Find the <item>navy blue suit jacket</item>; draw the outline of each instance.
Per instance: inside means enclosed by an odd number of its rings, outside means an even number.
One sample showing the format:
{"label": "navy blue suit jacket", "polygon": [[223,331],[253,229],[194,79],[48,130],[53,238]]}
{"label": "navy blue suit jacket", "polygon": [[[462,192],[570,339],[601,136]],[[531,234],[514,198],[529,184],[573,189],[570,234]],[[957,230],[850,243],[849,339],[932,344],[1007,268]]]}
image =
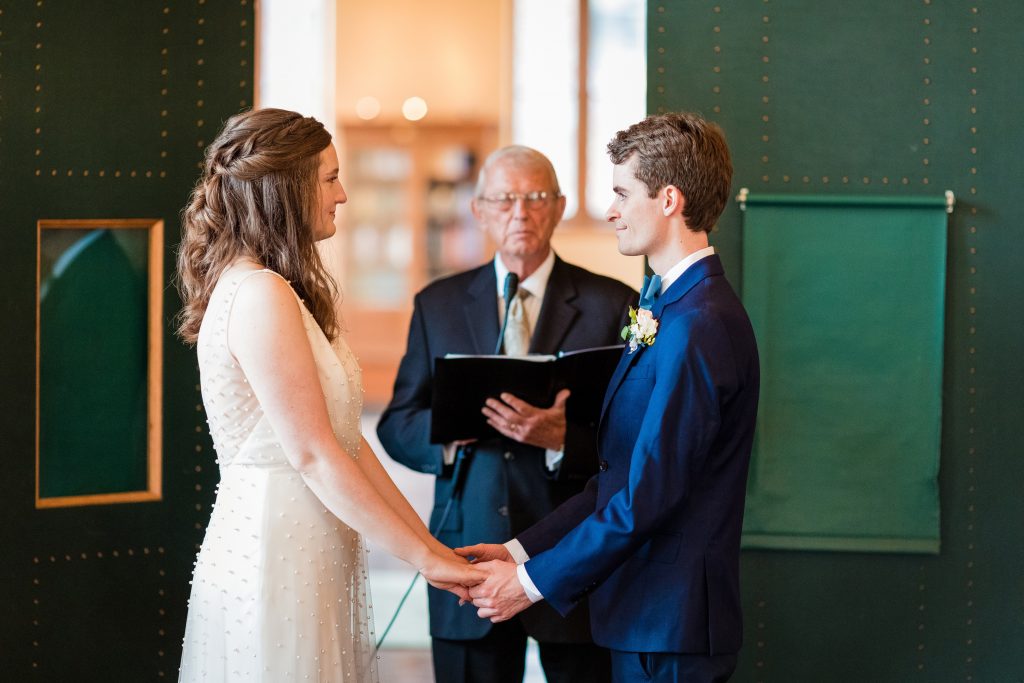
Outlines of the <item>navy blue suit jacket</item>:
{"label": "navy blue suit jacket", "polygon": [[[493,354],[499,333],[496,274],[493,263],[434,282],[416,295],[407,348],[396,378],[393,397],[376,430],[390,457],[417,471],[437,475],[430,529],[436,529],[452,490],[452,468],[443,465],[442,446],[429,444],[433,362],[447,353]],[[557,475],[547,471],[543,449],[500,438],[484,440],[466,447],[468,470],[463,491],[437,538],[450,547],[506,541],[536,522],[580,490],[597,470],[596,424],[568,424],[564,457]],[[619,334],[626,318],[627,306],[636,304],[637,292],[617,281],[595,274],[556,258],[531,342],[530,352],[545,354],[620,343]],[[478,639],[489,633],[491,622],[478,618],[472,605],[459,606],[455,595],[429,588],[431,635],[449,639]],[[540,642],[590,642],[589,620],[585,608],[565,619],[547,605],[537,605],[520,615],[527,632]]]}
{"label": "navy blue suit jacket", "polygon": [[565,614],[589,594],[593,635],[597,644],[623,651],[722,654],[738,652],[742,638],[738,569],[742,516],[759,389],[758,357],[752,327],[741,303],[726,279],[718,256],[708,256],[689,267],[656,302],[651,313],[660,321],[654,345],[624,355],[608,388],[599,431],[601,470],[580,494],[518,537],[531,558],[525,568],[546,601]]}

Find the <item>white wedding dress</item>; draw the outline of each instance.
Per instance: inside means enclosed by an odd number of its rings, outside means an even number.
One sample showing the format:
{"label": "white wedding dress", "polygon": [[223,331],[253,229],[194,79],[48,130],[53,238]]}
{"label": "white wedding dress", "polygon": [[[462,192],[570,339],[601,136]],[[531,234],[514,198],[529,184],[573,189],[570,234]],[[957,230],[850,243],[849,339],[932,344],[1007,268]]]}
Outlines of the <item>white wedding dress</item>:
{"label": "white wedding dress", "polygon": [[[249,277],[280,277],[268,270],[225,274],[215,288],[199,334],[198,347],[202,393],[221,474],[216,503],[194,570],[179,680],[184,683],[205,681],[246,683],[378,681],[364,548],[361,537],[328,511],[291,466],[257,400],[227,346],[227,324],[238,287]],[[349,454],[359,453],[362,389],[359,366],[341,337],[332,345],[296,295],[315,358],[333,429],[339,442]]]}

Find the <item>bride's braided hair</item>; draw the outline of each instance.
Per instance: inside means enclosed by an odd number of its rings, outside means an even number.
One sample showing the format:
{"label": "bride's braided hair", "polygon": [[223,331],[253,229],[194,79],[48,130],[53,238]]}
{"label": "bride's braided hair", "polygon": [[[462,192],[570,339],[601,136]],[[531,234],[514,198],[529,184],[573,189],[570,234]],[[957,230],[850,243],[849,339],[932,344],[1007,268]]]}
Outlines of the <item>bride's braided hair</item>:
{"label": "bride's braided hair", "polygon": [[328,338],[337,337],[336,285],[324,267],[314,244],[313,224],[319,205],[319,153],[331,143],[331,136],[319,121],[293,112],[270,108],[244,112],[229,119],[215,141],[207,149],[203,172],[182,215],[183,238],[177,255],[178,289],[185,305],[179,315],[179,335],[190,344],[195,342],[214,287],[221,273],[238,258],[248,257],[288,279]]}

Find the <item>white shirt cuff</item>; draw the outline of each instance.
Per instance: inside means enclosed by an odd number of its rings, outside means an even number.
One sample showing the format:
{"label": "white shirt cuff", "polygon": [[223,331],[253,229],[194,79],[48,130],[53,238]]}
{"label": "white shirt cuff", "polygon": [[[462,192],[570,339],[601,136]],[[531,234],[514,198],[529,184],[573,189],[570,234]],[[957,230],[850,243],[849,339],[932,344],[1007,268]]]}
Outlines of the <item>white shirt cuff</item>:
{"label": "white shirt cuff", "polygon": [[526,595],[532,604],[544,599],[530,578],[523,563],[517,566],[517,576],[523,588]]}
{"label": "white shirt cuff", "polygon": [[522,565],[531,558],[517,539],[514,538],[504,544],[503,545],[510,554],[517,565]]}
{"label": "white shirt cuff", "polygon": [[455,462],[456,454],[458,447],[455,443],[446,443],[442,445],[443,451],[443,464],[447,466],[451,465]]}
{"label": "white shirt cuff", "polygon": [[545,454],[545,458],[546,466],[549,471],[555,471],[558,467],[564,456],[564,446],[563,449],[557,451],[549,449],[546,449]]}

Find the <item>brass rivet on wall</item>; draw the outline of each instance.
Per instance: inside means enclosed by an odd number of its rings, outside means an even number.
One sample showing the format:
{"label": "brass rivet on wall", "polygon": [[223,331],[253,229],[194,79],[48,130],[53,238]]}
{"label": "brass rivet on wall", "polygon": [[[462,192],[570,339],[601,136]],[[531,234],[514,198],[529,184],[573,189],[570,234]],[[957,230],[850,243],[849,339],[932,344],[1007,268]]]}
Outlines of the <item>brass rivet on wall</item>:
{"label": "brass rivet on wall", "polygon": [[[247,66],[247,60],[241,60],[239,65],[243,67]],[[659,48],[659,53],[664,54],[664,48]]]}
{"label": "brass rivet on wall", "polygon": [[930,99],[928,98],[924,98],[922,101],[923,104],[927,106],[928,105],[930,105]]}
{"label": "brass rivet on wall", "polygon": [[928,118],[924,118],[922,121],[923,125],[930,125],[930,121]]}
{"label": "brass rivet on wall", "polygon": [[761,116],[762,120],[762,121],[767,123],[770,119],[770,117],[766,114]]}
{"label": "brass rivet on wall", "polygon": [[51,176],[55,177],[57,174],[57,170],[55,169],[51,169]]}
{"label": "brass rivet on wall", "polygon": [[922,80],[925,85],[929,85],[931,82],[930,78],[926,77]]}
{"label": "brass rivet on wall", "polygon": [[120,177],[121,175],[121,171],[119,170],[115,170],[115,174],[114,172],[115,177]]}
{"label": "brass rivet on wall", "polygon": [[810,180],[809,176],[803,176],[803,178],[802,179],[804,183],[809,183],[810,181]]}
{"label": "brass rivet on wall", "polygon": [[[659,54],[664,54],[665,52],[665,48],[663,47],[658,47],[657,50]],[[239,63],[243,66],[247,65],[246,64],[245,60]]]}
{"label": "brass rivet on wall", "polygon": [[657,71],[659,74],[663,74],[665,73],[665,69],[663,66],[659,66],[658,68],[657,66]]}
{"label": "brass rivet on wall", "polygon": [[783,181],[786,183],[790,182],[790,176],[786,175],[783,176]]}
{"label": "brass rivet on wall", "polygon": [[763,23],[769,23],[770,21],[769,17],[767,16],[763,16],[762,19]]}
{"label": "brass rivet on wall", "polygon": [[844,176],[842,177],[842,181],[844,184],[848,184],[849,180],[848,176]]}
{"label": "brass rivet on wall", "polygon": [[721,11],[721,7],[719,6],[714,6],[713,8],[713,12],[718,13],[722,12]]}
{"label": "brass rivet on wall", "polygon": [[925,177],[923,178],[922,179],[922,183],[926,185],[930,183],[930,182],[929,178]]}
{"label": "brass rivet on wall", "polygon": [[769,157],[767,155],[763,155],[761,158],[762,163],[766,163],[769,161]]}
{"label": "brass rivet on wall", "polygon": [[827,176],[822,176],[822,181],[824,184],[828,184],[829,182],[829,177]]}
{"label": "brass rivet on wall", "polygon": [[[247,45],[247,41],[245,40],[241,40],[239,44],[241,48],[242,47],[246,47]],[[663,32],[665,31],[660,31]]]}
{"label": "brass rivet on wall", "polygon": [[35,45],[35,49],[41,49],[43,46],[44,45],[40,42],[37,42]]}
{"label": "brass rivet on wall", "polygon": [[717,85],[716,85],[712,87],[712,92],[718,95],[721,91],[721,87]]}
{"label": "brass rivet on wall", "polygon": [[[657,29],[659,33],[665,33],[665,27],[663,26],[658,26]],[[241,41],[240,46],[244,47],[245,45],[245,40]]]}
{"label": "brass rivet on wall", "polygon": [[765,95],[763,95],[761,99],[763,103],[767,104],[770,100],[769,96]]}
{"label": "brass rivet on wall", "polygon": [[766,183],[769,182],[769,176],[767,175],[763,175],[762,177],[762,181]]}
{"label": "brass rivet on wall", "polygon": [[41,149],[36,149],[35,152],[35,156],[40,156],[41,154]]}
{"label": "brass rivet on wall", "polygon": [[922,141],[923,144],[926,145],[930,144],[930,140],[928,137],[924,137]]}
{"label": "brass rivet on wall", "polygon": [[168,49],[166,48],[162,48],[161,51],[161,55],[162,55],[166,56],[168,53]]}
{"label": "brass rivet on wall", "polygon": [[74,176],[73,175],[73,170],[71,169],[70,168],[67,172],[67,176],[70,177]]}
{"label": "brass rivet on wall", "polygon": [[768,142],[770,138],[768,135],[763,135],[762,134],[761,139],[763,142]]}
{"label": "brass rivet on wall", "polygon": [[201,66],[204,64],[204,60],[203,58],[199,58],[196,60],[196,64],[200,66]]}
{"label": "brass rivet on wall", "polygon": [[769,36],[765,35],[766,36],[762,36],[762,42],[764,43],[768,43],[769,41]]}
{"label": "brass rivet on wall", "polygon": [[105,175],[105,170],[101,170],[97,173],[100,177],[104,177]]}
{"label": "brass rivet on wall", "polygon": [[929,161],[927,158],[923,158],[922,160],[922,164],[926,166],[929,165]]}
{"label": "brass rivet on wall", "polygon": [[930,45],[930,38],[926,37],[923,40],[924,44],[926,45]]}
{"label": "brass rivet on wall", "polygon": [[713,32],[718,33],[721,31],[721,27],[719,26],[714,26],[713,28]]}
{"label": "brass rivet on wall", "polygon": [[762,61],[763,63],[767,63],[771,60],[770,59],[767,55],[763,55],[765,56],[762,56]]}
{"label": "brass rivet on wall", "polygon": [[923,62],[925,65],[929,65],[930,63],[930,58],[926,57],[923,58]]}
{"label": "brass rivet on wall", "polygon": [[870,178],[866,176],[862,178],[863,185],[864,184],[869,184],[870,182]]}
{"label": "brass rivet on wall", "polygon": [[41,174],[41,170],[40,169],[36,169],[35,171],[35,175],[38,176],[42,175]]}
{"label": "brass rivet on wall", "polygon": [[762,82],[766,83],[769,82],[769,76],[767,75],[763,75],[761,79],[762,81]]}
{"label": "brass rivet on wall", "polygon": [[717,45],[716,44],[713,48],[713,50],[716,54],[720,54],[721,52],[721,47]]}
{"label": "brass rivet on wall", "polygon": [[197,23],[198,25],[202,25],[205,23],[205,19],[201,17],[197,19]]}
{"label": "brass rivet on wall", "polygon": [[882,183],[887,185],[889,182],[889,178],[884,176],[883,175],[882,182]]}
{"label": "brass rivet on wall", "polygon": [[714,113],[721,113],[721,107],[718,105],[714,105],[712,109],[713,109]]}

